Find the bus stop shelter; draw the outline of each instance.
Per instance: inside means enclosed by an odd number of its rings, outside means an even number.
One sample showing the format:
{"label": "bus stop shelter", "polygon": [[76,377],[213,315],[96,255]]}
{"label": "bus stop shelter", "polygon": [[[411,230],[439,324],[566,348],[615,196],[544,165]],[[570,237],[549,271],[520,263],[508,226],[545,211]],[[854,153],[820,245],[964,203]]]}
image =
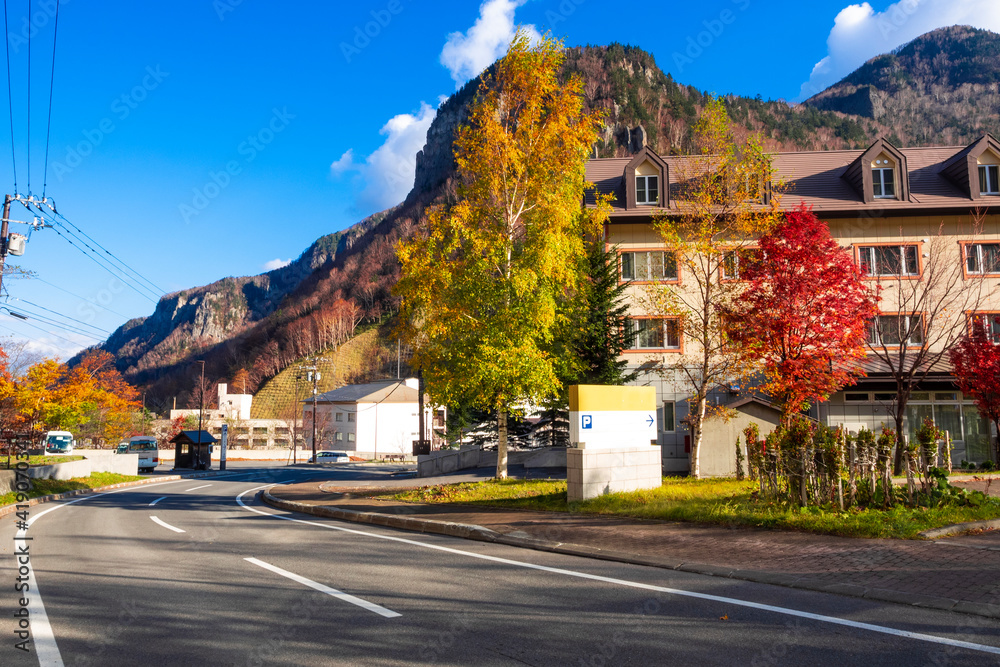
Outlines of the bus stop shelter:
{"label": "bus stop shelter", "polygon": [[169,441],[175,445],[175,462],[174,469],[207,470],[211,468],[211,458],[212,446],[217,440],[207,431],[188,430],[181,432]]}

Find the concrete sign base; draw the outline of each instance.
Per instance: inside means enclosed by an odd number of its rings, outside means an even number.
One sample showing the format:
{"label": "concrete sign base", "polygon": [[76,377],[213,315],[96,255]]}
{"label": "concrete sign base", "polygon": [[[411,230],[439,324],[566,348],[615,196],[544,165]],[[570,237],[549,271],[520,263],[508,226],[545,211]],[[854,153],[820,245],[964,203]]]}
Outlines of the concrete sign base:
{"label": "concrete sign base", "polygon": [[592,498],[609,493],[629,491],[659,487],[662,483],[661,460],[661,449],[659,445],[648,445],[636,447],[588,448],[584,445],[576,448],[567,449],[567,481],[568,501],[573,502]]}

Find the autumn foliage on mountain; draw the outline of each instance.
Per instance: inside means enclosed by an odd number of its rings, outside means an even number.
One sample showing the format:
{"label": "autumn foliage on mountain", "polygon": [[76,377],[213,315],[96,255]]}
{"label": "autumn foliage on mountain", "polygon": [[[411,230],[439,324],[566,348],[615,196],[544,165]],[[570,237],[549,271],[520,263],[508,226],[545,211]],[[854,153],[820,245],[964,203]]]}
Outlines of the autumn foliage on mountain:
{"label": "autumn foliage on mountain", "polygon": [[877,314],[877,298],[862,281],[861,273],[848,252],[837,245],[825,223],[819,220],[808,208],[803,207],[787,214],[783,222],[759,239],[759,249],[752,260],[743,262],[741,276],[748,284],[741,298],[729,307],[726,318],[731,324],[730,337],[763,366],[765,381],[762,390],[774,397],[786,418],[813,402],[824,399],[844,386],[852,384],[861,372],[856,362],[864,357],[867,320]]}

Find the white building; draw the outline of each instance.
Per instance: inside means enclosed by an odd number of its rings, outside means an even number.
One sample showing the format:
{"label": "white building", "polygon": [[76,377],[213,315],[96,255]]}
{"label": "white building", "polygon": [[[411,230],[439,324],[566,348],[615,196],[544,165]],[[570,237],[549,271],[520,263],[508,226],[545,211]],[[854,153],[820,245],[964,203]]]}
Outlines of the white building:
{"label": "white building", "polygon": [[[363,384],[349,385],[318,395],[315,402],[316,422],[316,450],[329,449],[343,451],[367,458],[383,458],[387,456],[411,455],[414,441],[419,439],[418,400],[418,381],[414,378],[403,380],[384,380]],[[426,439],[435,441],[443,437],[445,409],[432,407],[425,396],[424,418]],[[313,399],[304,400],[303,433],[308,447],[312,441]]]}

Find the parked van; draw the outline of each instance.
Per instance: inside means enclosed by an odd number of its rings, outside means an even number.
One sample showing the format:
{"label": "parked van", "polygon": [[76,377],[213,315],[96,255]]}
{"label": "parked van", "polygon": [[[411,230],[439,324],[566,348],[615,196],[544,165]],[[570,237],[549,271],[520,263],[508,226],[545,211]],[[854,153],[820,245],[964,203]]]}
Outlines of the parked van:
{"label": "parked van", "polygon": [[71,432],[66,431],[48,431],[45,435],[42,443],[46,453],[55,454],[70,454],[76,446],[76,442]]}
{"label": "parked van", "polygon": [[127,449],[127,453],[135,453],[139,455],[138,467],[141,472],[152,472],[159,463],[158,445],[157,438],[150,436],[134,436],[130,438]]}

